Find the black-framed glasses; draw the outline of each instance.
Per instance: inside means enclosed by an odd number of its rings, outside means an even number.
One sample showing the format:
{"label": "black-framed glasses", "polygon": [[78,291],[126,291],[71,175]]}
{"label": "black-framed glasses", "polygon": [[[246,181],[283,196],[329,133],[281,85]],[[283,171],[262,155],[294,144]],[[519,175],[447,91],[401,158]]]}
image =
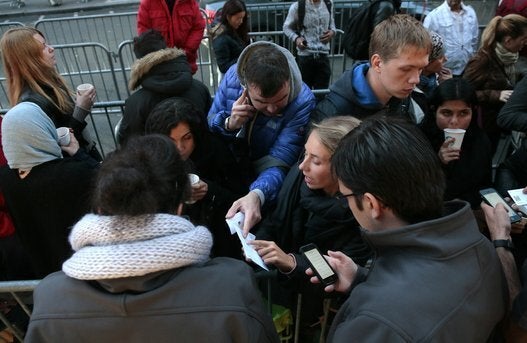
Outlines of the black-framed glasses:
{"label": "black-framed glasses", "polygon": [[349,197],[351,196],[355,196],[359,195],[354,193],[350,193],[348,194],[341,194],[336,196],[337,199],[340,200],[344,200]]}

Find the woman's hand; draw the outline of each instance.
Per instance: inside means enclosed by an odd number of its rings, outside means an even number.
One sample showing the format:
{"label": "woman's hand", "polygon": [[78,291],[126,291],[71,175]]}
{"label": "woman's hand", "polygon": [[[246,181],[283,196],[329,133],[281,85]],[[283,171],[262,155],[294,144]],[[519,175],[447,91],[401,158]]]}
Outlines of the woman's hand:
{"label": "woman's hand", "polygon": [[95,88],[91,88],[91,89],[84,91],[81,93],[77,90],[75,105],[87,111],[90,111],[94,103],[96,95],[96,91]]}
{"label": "woman's hand", "polygon": [[514,90],[504,90],[500,92],[499,100],[503,102],[507,102],[511,95],[512,95],[513,91]]}
{"label": "woman's hand", "polygon": [[74,134],[72,129],[70,127],[70,142],[68,145],[64,146],[60,146],[62,150],[68,154],[68,155],[72,156],[76,154],[80,147],[79,143],[76,138]]}
{"label": "woman's hand", "polygon": [[288,273],[292,271],[296,266],[296,262],[294,258],[290,255],[286,254],[276,243],[272,241],[258,240],[254,240],[249,242],[257,252],[266,264],[271,264],[276,266],[280,271],[284,273]]}
{"label": "woman's hand", "polygon": [[191,200],[194,201],[198,201],[203,199],[206,195],[208,191],[208,184],[202,180],[200,179],[201,180],[197,183],[192,185],[191,188]]}
{"label": "woman's hand", "polygon": [[449,146],[456,140],[452,137],[448,137],[450,138],[446,139],[440,148],[438,155],[440,159],[443,164],[447,164],[452,161],[454,160],[458,160],[460,157],[460,149],[456,149]]}

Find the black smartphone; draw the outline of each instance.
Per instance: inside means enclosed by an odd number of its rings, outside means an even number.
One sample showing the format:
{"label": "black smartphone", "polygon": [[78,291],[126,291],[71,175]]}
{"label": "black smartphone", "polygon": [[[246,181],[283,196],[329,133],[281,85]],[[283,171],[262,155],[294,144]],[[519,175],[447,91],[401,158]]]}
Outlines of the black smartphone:
{"label": "black smartphone", "polygon": [[515,211],[511,207],[499,194],[494,188],[488,188],[480,190],[480,194],[485,202],[493,207],[494,207],[499,203],[503,204],[507,210],[511,223],[517,222],[521,220],[521,216]]}
{"label": "black smartphone", "polygon": [[326,286],[332,284],[336,282],[338,278],[337,274],[335,272],[320,252],[315,244],[310,243],[300,248],[301,253],[303,254],[310,265],[313,271],[323,285]]}

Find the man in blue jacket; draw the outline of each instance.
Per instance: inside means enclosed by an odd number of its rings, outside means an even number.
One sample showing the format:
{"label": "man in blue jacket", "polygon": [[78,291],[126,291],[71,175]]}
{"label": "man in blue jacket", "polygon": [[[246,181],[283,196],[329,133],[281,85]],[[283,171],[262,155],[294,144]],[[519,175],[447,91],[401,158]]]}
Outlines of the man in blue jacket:
{"label": "man in blue jacket", "polygon": [[330,87],[330,93],[318,103],[312,115],[312,121],[318,122],[325,118],[340,115],[351,115],[360,119],[382,111],[398,112],[403,116],[415,123],[420,123],[427,109],[420,96],[413,91],[420,80],[421,70],[428,65],[431,48],[431,42],[430,35],[419,21],[408,15],[397,14],[387,18],[374,27],[371,37],[369,48],[369,61],[359,61],[341,75]]}
{"label": "man in blue jacket", "polygon": [[230,218],[240,210],[245,216],[243,227],[245,235],[261,218],[261,208],[264,204],[275,200],[289,168],[297,161],[303,146],[310,113],[315,105],[315,98],[309,87],[302,82],[301,74],[293,56],[288,50],[269,42],[257,42],[248,46],[239,57],[238,62],[227,71],[217,92],[208,116],[209,129],[223,136],[231,145],[240,148],[234,150],[240,161],[247,159],[253,172],[250,178],[249,194],[234,202],[226,216]]}

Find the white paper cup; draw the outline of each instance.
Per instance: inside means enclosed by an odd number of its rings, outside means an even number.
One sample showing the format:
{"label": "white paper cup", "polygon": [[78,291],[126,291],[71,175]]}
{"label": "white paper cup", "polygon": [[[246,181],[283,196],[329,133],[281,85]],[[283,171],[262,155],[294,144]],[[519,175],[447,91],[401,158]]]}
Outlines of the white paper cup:
{"label": "white paper cup", "polygon": [[85,83],[78,86],[77,89],[78,94],[82,95],[85,92],[90,90],[94,88],[95,87],[91,84],[89,83]]}
{"label": "white paper cup", "polygon": [[60,146],[66,146],[70,144],[71,137],[69,128],[65,127],[59,127],[58,129],[57,127],[58,142]]}
{"label": "white paper cup", "polygon": [[[199,183],[200,179],[198,175],[191,173],[188,174],[189,181],[191,185],[191,187],[193,187]],[[190,199],[184,202],[187,204],[193,204],[197,201],[195,200]]]}
{"label": "white paper cup", "polygon": [[448,129],[444,129],[444,132],[445,140],[449,138],[454,138],[454,142],[450,144],[450,147],[456,149],[460,149],[462,144],[464,135],[466,131],[467,130],[461,129],[450,129],[446,128]]}

